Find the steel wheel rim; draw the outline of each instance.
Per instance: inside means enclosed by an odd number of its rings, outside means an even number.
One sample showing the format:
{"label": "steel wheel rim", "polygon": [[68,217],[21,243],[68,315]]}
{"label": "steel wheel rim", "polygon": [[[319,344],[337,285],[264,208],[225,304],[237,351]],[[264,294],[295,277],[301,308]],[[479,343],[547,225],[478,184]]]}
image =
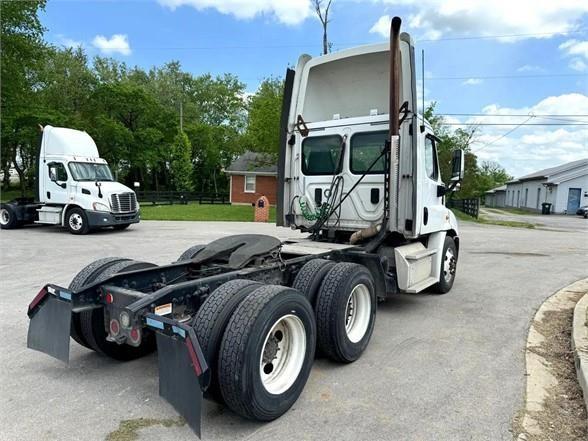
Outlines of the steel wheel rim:
{"label": "steel wheel rim", "polygon": [[73,230],[78,231],[82,228],[83,224],[83,220],[81,215],[77,213],[74,213],[69,216],[69,225]]}
{"label": "steel wheel rim", "polygon": [[364,337],[369,325],[371,314],[371,299],[370,292],[367,286],[363,284],[355,286],[348,298],[345,314],[345,329],[347,336],[351,342],[356,343],[360,341]]}
{"label": "steel wheel rim", "polygon": [[10,221],[10,215],[7,209],[3,208],[0,211],[0,224],[4,226],[8,225],[8,224]]}
{"label": "steel wheel rim", "polygon": [[298,316],[289,314],[281,317],[272,326],[265,338],[260,358],[260,365],[259,372],[262,384],[268,393],[278,395],[289,389],[297,379],[304,363],[306,352],[306,334],[304,325]]}
{"label": "steel wheel rim", "polygon": [[445,253],[444,260],[443,273],[446,283],[450,283],[455,275],[456,266],[456,262],[454,254],[451,248],[448,248]]}

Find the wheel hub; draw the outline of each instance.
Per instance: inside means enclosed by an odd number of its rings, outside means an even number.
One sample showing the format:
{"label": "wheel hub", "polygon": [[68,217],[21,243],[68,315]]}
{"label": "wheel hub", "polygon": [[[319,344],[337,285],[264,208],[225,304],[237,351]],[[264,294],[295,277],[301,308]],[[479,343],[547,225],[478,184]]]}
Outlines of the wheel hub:
{"label": "wheel hub", "polygon": [[4,208],[0,210],[0,222],[2,225],[6,225],[9,223],[10,219],[10,215],[6,209]]}
{"label": "wheel hub", "polygon": [[347,301],[345,317],[345,330],[348,338],[354,343],[359,342],[364,336],[369,326],[372,308],[370,291],[366,285],[362,284],[359,284],[354,287]]}
{"label": "wheel hub", "polygon": [[444,267],[443,271],[445,280],[449,283],[455,275],[456,269],[456,262],[457,262],[452,250],[448,248],[445,255],[444,262]]}

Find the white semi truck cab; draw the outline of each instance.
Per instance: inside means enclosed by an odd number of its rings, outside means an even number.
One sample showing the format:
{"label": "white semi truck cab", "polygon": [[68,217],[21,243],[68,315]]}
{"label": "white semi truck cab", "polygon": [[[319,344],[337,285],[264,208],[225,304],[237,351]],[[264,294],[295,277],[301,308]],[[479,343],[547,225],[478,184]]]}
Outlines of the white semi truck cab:
{"label": "white semi truck cab", "polygon": [[0,225],[3,230],[34,223],[65,226],[73,234],[85,234],[92,230],[105,227],[124,229],[140,220],[139,207],[135,192],[121,183],[116,182],[106,160],[100,157],[95,141],[85,132],[66,128],[44,126],[37,164],[35,199],[19,199],[0,205]]}

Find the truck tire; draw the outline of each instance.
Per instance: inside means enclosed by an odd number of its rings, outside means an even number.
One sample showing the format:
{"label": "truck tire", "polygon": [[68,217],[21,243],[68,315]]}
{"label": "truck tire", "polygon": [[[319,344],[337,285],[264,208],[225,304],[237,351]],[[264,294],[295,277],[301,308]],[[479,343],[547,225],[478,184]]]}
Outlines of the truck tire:
{"label": "truck tire", "polygon": [[3,203],[0,207],[0,229],[13,229],[18,227],[21,225],[16,216],[15,212],[11,206]]}
{"label": "truck tire", "polygon": [[296,289],[303,293],[310,303],[314,306],[321,283],[327,273],[336,263],[325,259],[312,259],[302,267],[296,276],[292,285],[292,288]]}
{"label": "truck tire", "polygon": [[375,286],[372,275],[365,266],[353,263],[339,263],[332,267],[323,280],[318,294],[315,308],[317,324],[317,345],[321,352],[335,361],[347,363],[353,362],[359,358],[367,346],[374,328],[377,303],[376,299]]}
{"label": "truck tire", "polygon": [[85,212],[81,208],[75,207],[68,210],[66,214],[65,220],[65,224],[70,232],[71,233],[76,235],[80,235],[87,234],[90,230],[87,217]]}
{"label": "truck tire", "polygon": [[[81,332],[81,335],[88,344],[90,348],[99,353],[120,361],[130,361],[141,357],[155,350],[156,346],[154,333],[147,329],[143,329],[142,343],[137,347],[124,344],[119,344],[105,340],[108,334],[105,328],[104,308],[97,308],[87,311],[82,311],[79,316]],[[118,273],[123,272],[153,267],[157,265],[149,263],[130,260],[114,262],[115,263],[102,269],[96,276],[93,283],[100,282]]]}
{"label": "truck tire", "polygon": [[[117,257],[109,257],[96,260],[85,267],[73,278],[68,287],[69,290],[78,291],[83,287],[92,283],[95,279],[105,268],[118,262],[131,260]],[[70,335],[77,343],[89,349],[92,349],[85,339],[83,337],[81,333],[80,313],[73,312],[72,317]]]}
{"label": "truck tire", "polygon": [[265,285],[256,289],[240,304],[231,317],[224,334],[219,357],[219,380],[222,396],[228,407],[243,417],[260,421],[271,421],[285,413],[298,398],[306,383],[311,369],[315,350],[316,327],[312,307],[306,298],[299,292],[291,288],[274,285]]}
{"label": "truck tire", "polygon": [[178,262],[187,261],[193,259],[200,251],[206,247],[206,245],[204,245],[198,244],[191,247],[184,251],[179,257],[177,261]]}
{"label": "truck tire", "polygon": [[433,286],[432,293],[437,294],[444,294],[450,291],[453,285],[455,279],[458,255],[458,254],[454,239],[448,236],[445,239],[443,250],[443,256],[441,260],[440,278],[438,283]]}
{"label": "truck tire", "polygon": [[211,373],[211,380],[208,388],[205,393],[205,397],[218,402],[223,402],[219,386],[217,366],[218,362],[218,357],[223,335],[227,325],[234,311],[245,298],[254,290],[262,285],[258,282],[242,279],[237,279],[225,283],[215,290],[210,295],[201,306],[193,320],[195,332]]}

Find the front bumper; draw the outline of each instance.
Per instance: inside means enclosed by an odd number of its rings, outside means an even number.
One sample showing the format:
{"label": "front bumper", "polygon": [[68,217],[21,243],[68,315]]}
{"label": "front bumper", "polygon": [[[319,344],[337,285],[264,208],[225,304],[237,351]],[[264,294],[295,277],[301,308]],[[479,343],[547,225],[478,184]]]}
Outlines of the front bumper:
{"label": "front bumper", "polygon": [[88,223],[91,228],[106,227],[126,224],[137,223],[140,221],[140,216],[139,211],[132,213],[127,213],[119,214],[106,212],[86,210],[86,212]]}

